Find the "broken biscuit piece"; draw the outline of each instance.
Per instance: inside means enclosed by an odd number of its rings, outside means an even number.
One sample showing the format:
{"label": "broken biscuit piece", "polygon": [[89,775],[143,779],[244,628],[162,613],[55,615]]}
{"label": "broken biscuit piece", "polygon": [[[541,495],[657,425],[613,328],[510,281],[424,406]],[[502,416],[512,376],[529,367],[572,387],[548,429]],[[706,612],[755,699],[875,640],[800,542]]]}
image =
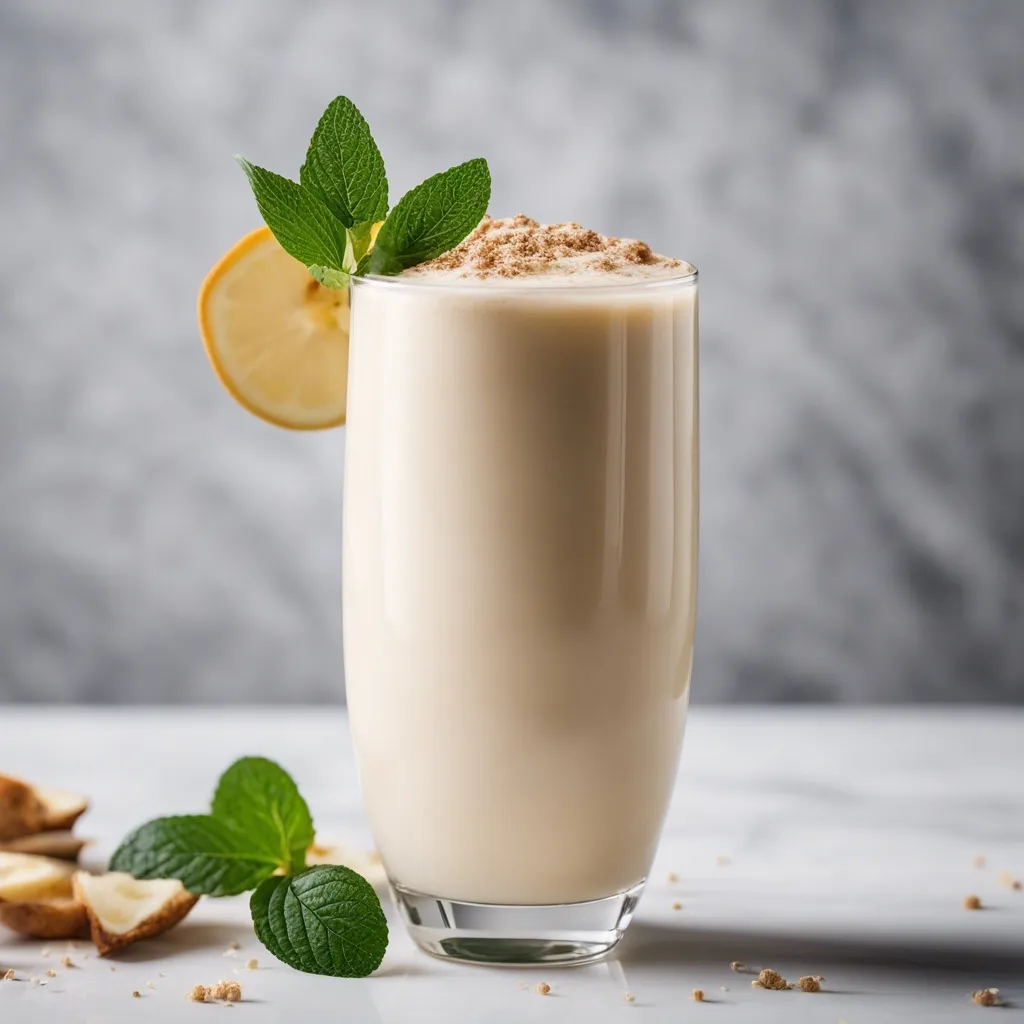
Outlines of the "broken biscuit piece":
{"label": "broken biscuit piece", "polygon": [[88,918],[83,904],[71,896],[16,902],[0,902],[0,923],[15,933],[38,939],[55,939],[88,938],[89,934]]}
{"label": "broken biscuit piece", "polygon": [[188,892],[179,881],[171,879],[137,880],[127,873],[113,872],[95,876],[78,871],[73,880],[75,895],[85,907],[89,920],[91,937],[101,957],[141,940],[162,934],[181,921],[198,901],[198,897]]}

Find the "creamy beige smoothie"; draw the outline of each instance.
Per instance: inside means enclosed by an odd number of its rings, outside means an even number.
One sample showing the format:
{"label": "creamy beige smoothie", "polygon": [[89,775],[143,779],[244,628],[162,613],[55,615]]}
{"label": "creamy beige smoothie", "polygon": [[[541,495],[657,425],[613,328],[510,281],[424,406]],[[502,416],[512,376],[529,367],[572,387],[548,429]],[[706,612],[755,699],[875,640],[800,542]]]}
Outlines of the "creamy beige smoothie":
{"label": "creamy beige smoothie", "polygon": [[521,217],[483,223],[457,250],[396,277],[353,281],[344,522],[344,632],[347,692],[365,802],[375,840],[392,882],[443,899],[492,904],[561,904],[605,898],[641,883],[650,869],[679,758],[692,666],[697,564],[697,300],[694,268],[653,254],[643,243],[607,238],[573,225],[543,226]]}

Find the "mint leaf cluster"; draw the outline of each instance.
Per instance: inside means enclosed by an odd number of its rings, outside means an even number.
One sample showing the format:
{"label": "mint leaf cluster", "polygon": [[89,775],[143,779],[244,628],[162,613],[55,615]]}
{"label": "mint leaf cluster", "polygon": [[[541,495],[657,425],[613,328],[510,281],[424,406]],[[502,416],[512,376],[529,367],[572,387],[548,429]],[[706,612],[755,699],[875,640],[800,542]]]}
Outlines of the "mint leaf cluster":
{"label": "mint leaf cluster", "polygon": [[[304,264],[315,279],[327,287],[344,288],[352,275],[391,275],[436,257],[456,246],[473,230],[485,214],[490,198],[490,175],[485,159],[475,159],[438,173],[407,193],[388,215],[388,185],[383,159],[364,118],[349,98],[341,96],[331,102],[314,131],[297,183],[236,156],[249,181],[262,217],[284,250]],[[373,227],[384,221],[374,242]]]}
{"label": "mint leaf cluster", "polygon": [[208,814],[161,817],[141,825],[124,840],[111,859],[110,870],[124,871],[139,879],[176,878],[192,893],[225,897],[254,889],[249,905],[258,938],[277,958],[303,972],[345,977],[364,977],[379,967],[388,943],[387,923],[377,894],[363,877],[343,866],[324,865],[306,869],[305,856],[314,839],[314,825],[307,805],[287,771],[266,758],[245,757],[231,765],[218,782]]}

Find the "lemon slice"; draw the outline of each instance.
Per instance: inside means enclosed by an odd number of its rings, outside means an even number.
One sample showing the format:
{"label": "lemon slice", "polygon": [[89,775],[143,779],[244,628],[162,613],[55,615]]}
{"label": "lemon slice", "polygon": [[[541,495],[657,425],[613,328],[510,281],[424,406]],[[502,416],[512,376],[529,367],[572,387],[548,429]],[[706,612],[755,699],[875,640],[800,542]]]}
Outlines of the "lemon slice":
{"label": "lemon slice", "polygon": [[209,272],[198,293],[198,316],[201,335],[214,371],[225,389],[247,410],[273,424],[295,430],[318,430],[345,423],[349,342],[349,311],[347,290],[326,289],[311,278],[305,267],[282,249],[267,227],[260,227],[237,242]]}

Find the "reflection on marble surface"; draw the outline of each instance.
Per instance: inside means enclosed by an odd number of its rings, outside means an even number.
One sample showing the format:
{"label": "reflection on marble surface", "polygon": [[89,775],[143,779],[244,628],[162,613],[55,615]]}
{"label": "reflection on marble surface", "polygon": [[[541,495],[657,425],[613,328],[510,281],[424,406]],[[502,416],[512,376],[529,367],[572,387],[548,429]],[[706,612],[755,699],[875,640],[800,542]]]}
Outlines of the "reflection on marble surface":
{"label": "reflection on marble surface", "polygon": [[866,2],[616,0],[518,3],[217,0],[145,3],[8,0],[0,8],[0,328],[5,356],[0,373],[0,700],[334,700],[342,695],[339,577],[343,433],[294,438],[248,418],[218,392],[195,337],[194,290],[209,264],[258,218],[231,152],[292,172],[326,98],[343,91],[357,97],[379,136],[397,194],[443,164],[486,153],[496,178],[494,207],[646,238],[658,249],[694,260],[703,271],[703,533],[696,700],[1014,700],[1024,697],[1024,196],[1024,63],[1024,7],[1017,0]]}
{"label": "reflection on marble surface", "polygon": [[[601,1023],[642,1011],[638,1020],[670,1024],[727,1009],[712,1019],[741,1024],[962,1022],[973,1019],[969,995],[975,989],[994,986],[1011,1006],[999,1011],[999,1022],[1024,1021],[1024,894],[999,883],[1001,870],[1024,876],[1024,796],[1019,785],[1024,710],[906,710],[697,708],[693,714],[671,810],[646,894],[616,960],[586,968],[505,971],[435,961],[416,951],[390,910],[391,942],[380,972],[367,980],[345,981],[301,975],[282,966],[254,942],[245,899],[203,900],[182,926],[118,957],[116,974],[94,960],[53,980],[53,988],[0,984],[0,1020],[49,1024],[58,1005],[63,1023],[119,1019],[124,1014],[149,1023],[182,1020],[183,996],[194,984],[229,977],[254,955],[261,969],[240,974],[248,1017],[258,1021],[515,1024],[532,1020]],[[347,722],[342,712],[286,709],[68,710],[25,708],[7,710],[0,769],[53,785],[74,783],[95,800],[78,829],[99,839],[87,856],[98,867],[124,832],[157,812],[194,811],[208,801],[211,782],[235,756],[257,752],[276,758],[292,772],[309,802],[321,839],[366,846],[369,836],[358,792]],[[792,980],[808,974],[826,977],[821,994],[752,990],[753,973],[731,971],[732,960],[754,971],[770,966]],[[28,975],[42,973],[41,944],[0,937],[0,962]],[[970,913],[961,906],[966,894],[978,893],[986,909]],[[689,997],[692,989],[702,988],[710,1005],[698,1010]],[[126,1002],[133,988],[146,993],[141,1007]],[[243,944],[235,959],[222,955],[231,940]],[[540,980],[552,985],[550,997],[533,992]]]}

